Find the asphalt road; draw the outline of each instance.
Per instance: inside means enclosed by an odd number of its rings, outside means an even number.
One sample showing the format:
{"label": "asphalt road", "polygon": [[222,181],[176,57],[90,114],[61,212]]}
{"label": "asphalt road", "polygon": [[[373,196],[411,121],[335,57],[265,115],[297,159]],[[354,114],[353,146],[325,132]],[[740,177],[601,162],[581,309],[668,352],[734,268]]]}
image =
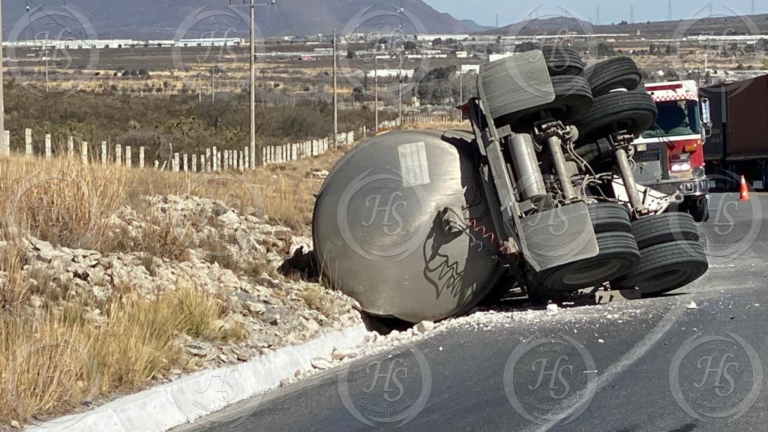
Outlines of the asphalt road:
{"label": "asphalt road", "polygon": [[768,251],[767,195],[753,194],[752,202],[739,202],[735,195],[712,195],[710,221],[700,227],[710,251],[710,270],[700,281],[661,298],[561,309],[557,314],[523,312],[503,313],[482,325],[467,323],[391,353],[357,360],[346,369],[330,371],[293,386],[280,389],[233,411],[215,415],[181,430],[232,431],[366,431],[378,427],[389,430],[438,431],[675,431],[768,431],[768,389],[763,389],[765,371],[768,364],[768,304],[766,255]]}

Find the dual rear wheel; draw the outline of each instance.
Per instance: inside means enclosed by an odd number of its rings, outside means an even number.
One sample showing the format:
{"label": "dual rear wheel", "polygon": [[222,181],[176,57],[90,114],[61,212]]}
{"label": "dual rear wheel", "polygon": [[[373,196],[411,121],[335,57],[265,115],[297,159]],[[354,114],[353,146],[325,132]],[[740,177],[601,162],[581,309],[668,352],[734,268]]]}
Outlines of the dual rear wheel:
{"label": "dual rear wheel", "polygon": [[633,223],[633,234],[637,240],[641,255],[637,266],[629,273],[611,282],[612,289],[638,289],[642,297],[651,297],[660,295],[687,285],[701,277],[708,270],[708,261],[703,247],[700,243],[700,236],[692,216],[685,213],[665,213],[638,220]]}
{"label": "dual rear wheel", "polygon": [[685,286],[701,277],[708,270],[708,263],[697,228],[692,217],[683,213],[668,213],[656,215],[630,222],[629,215],[621,205],[612,203],[599,203],[588,206],[600,249],[597,256],[529,275],[529,290],[536,298],[555,297],[560,294],[598,286],[609,281],[612,290],[638,290],[642,297],[654,297]]}

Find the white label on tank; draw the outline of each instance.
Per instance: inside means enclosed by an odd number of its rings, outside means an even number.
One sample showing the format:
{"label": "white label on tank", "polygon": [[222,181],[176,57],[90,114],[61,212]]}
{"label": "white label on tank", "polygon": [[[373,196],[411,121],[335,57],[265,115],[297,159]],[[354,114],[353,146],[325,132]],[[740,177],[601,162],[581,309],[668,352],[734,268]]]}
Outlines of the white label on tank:
{"label": "white label on tank", "polygon": [[416,186],[430,183],[429,171],[425,145],[424,141],[415,143],[406,144],[398,146],[398,151],[400,162],[400,169],[404,180],[408,186]]}

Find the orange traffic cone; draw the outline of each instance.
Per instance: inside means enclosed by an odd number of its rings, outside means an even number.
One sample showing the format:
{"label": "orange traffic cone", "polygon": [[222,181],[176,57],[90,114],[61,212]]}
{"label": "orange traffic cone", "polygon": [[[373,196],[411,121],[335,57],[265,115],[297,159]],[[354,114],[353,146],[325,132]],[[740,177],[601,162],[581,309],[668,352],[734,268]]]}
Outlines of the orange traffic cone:
{"label": "orange traffic cone", "polygon": [[745,179],[745,178],[742,174],[741,178],[740,191],[740,201],[746,201],[750,200],[750,196]]}

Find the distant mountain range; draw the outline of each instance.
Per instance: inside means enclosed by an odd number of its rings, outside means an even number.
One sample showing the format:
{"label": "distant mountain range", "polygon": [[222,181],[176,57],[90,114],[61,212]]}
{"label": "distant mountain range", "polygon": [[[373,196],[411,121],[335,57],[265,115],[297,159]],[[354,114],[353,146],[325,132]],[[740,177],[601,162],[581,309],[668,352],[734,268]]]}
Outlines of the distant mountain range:
{"label": "distant mountain range", "polygon": [[[248,33],[246,22],[249,11],[247,6],[242,6],[249,0],[133,0],[125,1],[103,0],[50,0],[30,2],[32,13],[37,15],[30,25],[25,8],[26,0],[3,0],[3,18],[4,34],[8,36],[14,27],[32,27],[16,33],[21,35],[38,34],[43,31],[49,31],[51,35],[57,35],[61,29],[68,27],[78,37],[87,32],[70,18],[60,15],[63,6],[81,13],[92,27],[98,38],[171,39],[179,35],[178,29],[189,17],[201,16],[207,12],[225,10],[231,4],[239,5],[234,8],[244,19],[238,20],[219,14],[197,23],[189,33],[203,33],[215,29],[235,28],[237,32],[228,36],[246,38]],[[406,15],[415,18],[402,20],[397,13],[401,0],[277,0],[277,5],[256,8],[257,24],[264,36],[302,36],[318,34],[329,34],[334,28],[340,33],[344,32],[391,31],[400,26],[408,33],[419,32],[416,28],[421,26],[429,33],[466,33],[482,31],[489,29],[470,20],[461,21],[446,13],[439,12],[421,0],[407,0]],[[371,6],[366,15],[369,19],[358,29],[355,18]],[[208,6],[199,15],[195,15],[196,10]],[[257,3],[269,3],[269,0],[257,0]]]}
{"label": "distant mountain range", "polygon": [[[98,38],[167,39],[224,36],[227,29],[234,29],[227,37],[248,38],[248,7],[242,5],[250,0],[3,0],[3,33],[6,38],[28,39],[47,34],[52,38]],[[565,29],[579,33],[586,31],[597,33],[620,33],[671,36],[682,21],[652,22],[595,26],[571,17],[545,17],[528,20],[498,28],[480,25],[471,20],[460,20],[447,13],[440,12],[421,0],[278,0],[275,5],[256,7],[257,25],[264,37],[328,34],[335,28],[339,34],[381,32],[383,37],[401,27],[407,33],[451,34],[474,33],[507,35],[518,34],[522,35],[546,32],[552,33]],[[687,35],[715,31],[717,35],[733,26],[741,34],[753,34],[756,28],[765,33],[768,29],[768,15],[763,14],[745,17],[703,18],[691,23]],[[81,20],[87,23],[84,28],[63,7],[81,15]],[[403,15],[397,12],[401,4],[406,5]],[[28,3],[31,9],[32,21],[25,8]],[[225,10],[230,16],[214,13]],[[271,0],[255,0],[260,5]]]}

